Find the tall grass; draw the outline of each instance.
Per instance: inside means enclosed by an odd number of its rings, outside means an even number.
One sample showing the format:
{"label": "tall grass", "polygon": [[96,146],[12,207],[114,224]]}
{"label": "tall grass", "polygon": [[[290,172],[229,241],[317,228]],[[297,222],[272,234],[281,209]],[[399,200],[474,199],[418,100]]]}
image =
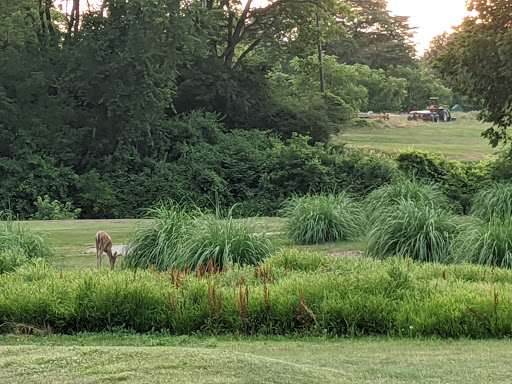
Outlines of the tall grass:
{"label": "tall grass", "polygon": [[146,217],[152,219],[151,224],[139,228],[134,232],[130,241],[126,249],[126,254],[122,265],[129,268],[146,268],[151,265],[155,267],[159,270],[165,270],[172,266],[172,261],[177,258],[178,249],[184,240],[185,232],[192,223],[192,218],[179,204],[170,203],[146,210]]}
{"label": "tall grass", "polygon": [[512,270],[472,265],[448,265],[421,263],[408,259],[392,258],[385,260],[322,257],[322,255],[283,250],[260,265],[253,267],[235,266],[224,272],[202,275],[173,270],[166,273],[144,270],[137,271],[119,270],[101,273],[91,270],[81,270],[63,273],[41,264],[26,264],[16,272],[0,275],[0,332],[9,331],[9,326],[23,324],[28,329],[45,329],[55,332],[66,333],[129,330],[135,332],[161,331],[172,334],[204,333],[304,335],[368,335],[462,337],[512,337]]}
{"label": "tall grass", "polygon": [[195,270],[200,264],[207,266],[211,261],[215,267],[221,269],[231,263],[256,265],[271,254],[274,250],[271,241],[266,237],[264,232],[257,232],[255,223],[249,219],[234,219],[232,215],[232,208],[225,218],[220,218],[219,215],[203,213],[197,217],[187,231],[186,236],[183,240],[176,258],[173,262],[174,267],[183,268],[187,266]]}
{"label": "tall grass", "polygon": [[422,182],[417,180],[413,180],[405,178],[394,179],[392,183],[385,185],[371,192],[364,201],[366,210],[370,220],[381,210],[390,206],[399,205],[405,200],[409,200],[421,204],[440,208],[449,209],[453,205],[448,198],[436,184]]}
{"label": "tall grass", "polygon": [[457,239],[454,249],[454,260],[458,262],[469,262],[489,266],[497,266],[501,267],[512,268],[512,220],[510,219],[503,221],[497,218],[493,218],[487,223],[483,223],[476,225],[461,232]]}
{"label": "tall grass", "polygon": [[285,225],[285,230],[287,234],[292,240],[298,244],[319,244],[327,242],[332,242],[358,238],[364,231],[366,221],[363,208],[359,202],[358,202],[346,192],[342,192],[338,194],[332,194],[308,195],[301,197],[293,197],[285,202],[282,212],[283,216],[288,219]]}
{"label": "tall grass", "polygon": [[381,209],[374,219],[366,237],[366,254],[371,257],[382,258],[398,255],[409,257],[419,261],[430,262],[444,262],[449,260],[453,240],[462,226],[461,219],[451,212],[426,204],[417,203],[409,200],[402,200],[399,204]]}
{"label": "tall grass", "polygon": [[258,234],[252,221],[245,219],[233,219],[231,208],[224,219],[218,214],[210,214],[201,212],[189,213],[181,206],[172,203],[148,210],[147,216],[154,219],[152,224],[141,228],[135,231],[127,248],[126,255],[123,266],[130,268],[145,268],[152,266],[162,271],[174,268],[183,268],[188,267],[193,270],[201,264],[208,266],[211,260],[214,266],[221,269],[229,263],[256,264],[268,256],[273,250],[273,246],[263,232]]}
{"label": "tall grass", "polygon": [[512,218],[512,183],[505,184],[501,183],[495,183],[477,192],[474,197],[471,205],[470,214],[474,215],[488,222],[494,217],[503,221]]}
{"label": "tall grass", "polygon": [[0,222],[0,252],[23,252],[28,259],[47,258],[53,254],[45,238],[44,234],[33,232],[22,224],[9,220]]}

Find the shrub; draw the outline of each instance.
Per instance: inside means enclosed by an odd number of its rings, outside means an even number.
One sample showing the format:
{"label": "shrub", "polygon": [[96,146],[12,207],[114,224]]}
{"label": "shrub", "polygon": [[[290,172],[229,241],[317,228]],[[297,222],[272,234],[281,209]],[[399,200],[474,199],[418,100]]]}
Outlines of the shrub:
{"label": "shrub", "polygon": [[460,262],[469,262],[489,266],[497,266],[501,267],[512,268],[512,220],[510,219],[503,221],[497,218],[491,218],[490,222],[472,226],[473,227],[462,231],[458,237],[454,247],[454,260]]}
{"label": "shrub", "polygon": [[509,220],[512,216],[512,184],[495,183],[478,191],[472,201],[470,213],[486,221],[490,221],[493,218],[497,218],[501,220]]}
{"label": "shrub", "polygon": [[400,204],[404,201],[412,201],[416,203],[446,209],[451,209],[452,204],[437,184],[427,183],[414,179],[399,178],[394,180],[392,183],[385,185],[376,190],[372,191],[365,199],[365,207],[370,219],[374,216],[379,214],[380,210]]}
{"label": "shrub", "polygon": [[0,252],[16,252],[21,251],[25,254],[27,258],[32,259],[42,258],[45,259],[52,255],[52,251],[47,244],[44,235],[32,232],[24,226],[18,223],[10,221],[0,222]]}
{"label": "shrub", "polygon": [[512,270],[472,265],[448,265],[419,263],[409,259],[393,258],[382,260],[322,257],[318,255],[283,250],[257,267],[230,267],[225,273],[193,274],[175,270],[165,273],[146,270],[136,271],[118,270],[100,273],[90,270],[83,270],[61,273],[42,263],[27,263],[15,272],[0,275],[0,323],[4,332],[9,324],[24,324],[29,328],[41,328],[63,333],[115,331],[144,332],[164,331],[173,335],[199,333],[305,335],[382,335],[416,337],[510,337],[512,316]]}
{"label": "shrub", "polygon": [[28,261],[27,257],[23,250],[19,248],[11,248],[11,249],[0,251],[0,274],[7,272],[13,272],[15,269]]}
{"label": "shrub", "polygon": [[75,219],[79,217],[81,210],[80,208],[74,209],[73,205],[69,202],[62,204],[60,201],[56,200],[51,201],[49,196],[45,195],[44,197],[38,196],[37,201],[33,203],[37,207],[37,211],[33,214],[32,218],[36,220],[60,220]]}
{"label": "shrub", "polygon": [[177,250],[183,241],[185,229],[191,225],[191,218],[180,205],[172,202],[147,210],[146,217],[152,219],[151,224],[139,227],[133,234],[126,249],[126,254],[122,265],[131,268],[146,268],[152,265],[159,270],[165,270],[169,268],[176,257]]}
{"label": "shrub", "polygon": [[364,230],[365,224],[364,212],[360,204],[351,197],[345,192],[334,194],[307,195],[303,197],[294,197],[285,202],[282,212],[283,216],[288,219],[285,228],[288,235],[293,241],[299,244],[318,244],[328,242],[340,241],[350,239],[354,239],[360,236]]}
{"label": "shrub", "polygon": [[173,267],[183,268],[188,266],[194,270],[201,264],[208,266],[211,260],[215,268],[222,269],[232,263],[255,265],[270,255],[273,251],[272,242],[262,233],[257,233],[255,225],[250,219],[234,219],[232,215],[232,209],[230,209],[226,218],[221,218],[217,215],[204,213],[198,216],[187,230],[186,237],[180,247],[176,259],[171,262]]}
{"label": "shrub", "polygon": [[466,212],[472,197],[480,182],[484,181],[485,174],[477,175],[473,171],[473,166],[464,164],[457,161],[452,161],[439,154],[432,154],[427,152],[415,151],[406,151],[399,154],[396,159],[398,169],[408,176],[426,180],[440,185],[445,194],[454,202],[460,205],[462,209]]}
{"label": "shrub", "polygon": [[366,254],[373,257],[382,258],[398,255],[402,255],[419,261],[432,262],[446,262],[450,256],[452,242],[460,227],[460,221],[454,213],[426,204],[421,204],[411,201],[404,200],[399,204],[383,209],[374,218],[366,238]]}

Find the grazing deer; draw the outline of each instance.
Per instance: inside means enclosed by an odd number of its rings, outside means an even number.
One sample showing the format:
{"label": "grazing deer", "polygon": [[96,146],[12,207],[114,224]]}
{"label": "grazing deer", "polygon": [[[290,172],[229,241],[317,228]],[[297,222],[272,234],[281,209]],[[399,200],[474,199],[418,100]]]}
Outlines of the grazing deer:
{"label": "grazing deer", "polygon": [[112,252],[112,239],[107,233],[103,231],[98,231],[95,236],[97,257],[97,266],[100,271],[101,269],[102,256],[104,252],[107,253],[110,262],[111,270],[113,270],[118,255],[116,251],[113,255]]}

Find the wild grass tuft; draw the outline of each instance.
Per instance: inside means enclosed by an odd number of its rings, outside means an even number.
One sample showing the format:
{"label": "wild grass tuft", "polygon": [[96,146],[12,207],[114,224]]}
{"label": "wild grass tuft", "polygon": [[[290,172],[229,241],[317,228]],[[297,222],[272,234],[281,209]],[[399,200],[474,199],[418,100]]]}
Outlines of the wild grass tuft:
{"label": "wild grass tuft", "polygon": [[373,191],[366,197],[365,202],[366,211],[370,220],[382,209],[399,204],[403,201],[408,200],[433,207],[448,209],[453,205],[448,198],[436,184],[417,181],[404,178],[394,180],[392,183],[383,186]]}
{"label": "wild grass tuft", "polygon": [[399,204],[382,209],[374,218],[366,238],[366,252],[368,256],[384,259],[391,256],[400,255],[408,257],[418,261],[433,262],[446,262],[449,258],[453,239],[457,234],[461,225],[461,220],[454,213],[426,204],[417,203],[412,201],[402,200]]}
{"label": "wild grass tuft", "polygon": [[0,222],[0,252],[23,252],[28,259],[47,258],[53,254],[47,243],[43,234],[33,232],[23,225],[9,220]]}
{"label": "wild grass tuft", "polygon": [[495,183],[477,192],[474,197],[471,205],[470,214],[474,215],[488,222],[493,218],[497,218],[503,221],[512,218],[512,184]]}
{"label": "wild grass tuft", "polygon": [[302,197],[294,197],[285,202],[282,212],[283,216],[288,219],[285,225],[285,230],[290,238],[297,244],[318,244],[358,238],[363,233],[366,222],[364,211],[360,203],[356,201],[346,191],[338,194],[307,195]]}
{"label": "wild grass tuft", "polygon": [[176,259],[172,261],[174,267],[183,268],[187,265],[194,270],[200,264],[207,266],[211,261],[216,268],[221,269],[231,263],[255,265],[270,255],[274,250],[271,242],[263,232],[256,231],[256,225],[251,219],[234,219],[232,215],[232,208],[225,218],[220,218],[219,215],[203,213],[197,217],[187,231],[187,235],[179,249]]}
{"label": "wild grass tuft", "polygon": [[460,233],[455,244],[454,256],[454,260],[458,262],[468,262],[488,266],[494,266],[512,268],[512,220],[510,219],[503,221],[497,218],[493,218],[487,223],[481,223],[465,230]]}
{"label": "wild grass tuft", "polygon": [[171,266],[172,262],[177,256],[178,249],[183,241],[185,231],[191,224],[192,218],[180,205],[172,203],[168,203],[147,210],[146,215],[147,218],[153,218],[150,225],[139,227],[133,234],[131,240],[127,247],[123,265],[129,268],[146,268],[151,265],[160,270],[166,270]]}

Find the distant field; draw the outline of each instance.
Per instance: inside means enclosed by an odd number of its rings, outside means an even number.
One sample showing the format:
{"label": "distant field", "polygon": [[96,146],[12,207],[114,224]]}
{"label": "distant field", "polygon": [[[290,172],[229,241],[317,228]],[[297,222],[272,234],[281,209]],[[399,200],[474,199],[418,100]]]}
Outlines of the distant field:
{"label": "distant field", "polygon": [[485,125],[476,120],[476,113],[459,113],[453,115],[458,119],[454,122],[442,123],[436,123],[408,121],[406,115],[392,116],[389,122],[375,122],[375,127],[369,127],[350,129],[340,133],[340,139],[351,147],[365,148],[387,153],[396,153],[402,150],[410,148],[436,153],[441,153],[449,158],[464,161],[481,161],[485,156],[495,154],[499,148],[492,148],[480,134],[490,125]]}

